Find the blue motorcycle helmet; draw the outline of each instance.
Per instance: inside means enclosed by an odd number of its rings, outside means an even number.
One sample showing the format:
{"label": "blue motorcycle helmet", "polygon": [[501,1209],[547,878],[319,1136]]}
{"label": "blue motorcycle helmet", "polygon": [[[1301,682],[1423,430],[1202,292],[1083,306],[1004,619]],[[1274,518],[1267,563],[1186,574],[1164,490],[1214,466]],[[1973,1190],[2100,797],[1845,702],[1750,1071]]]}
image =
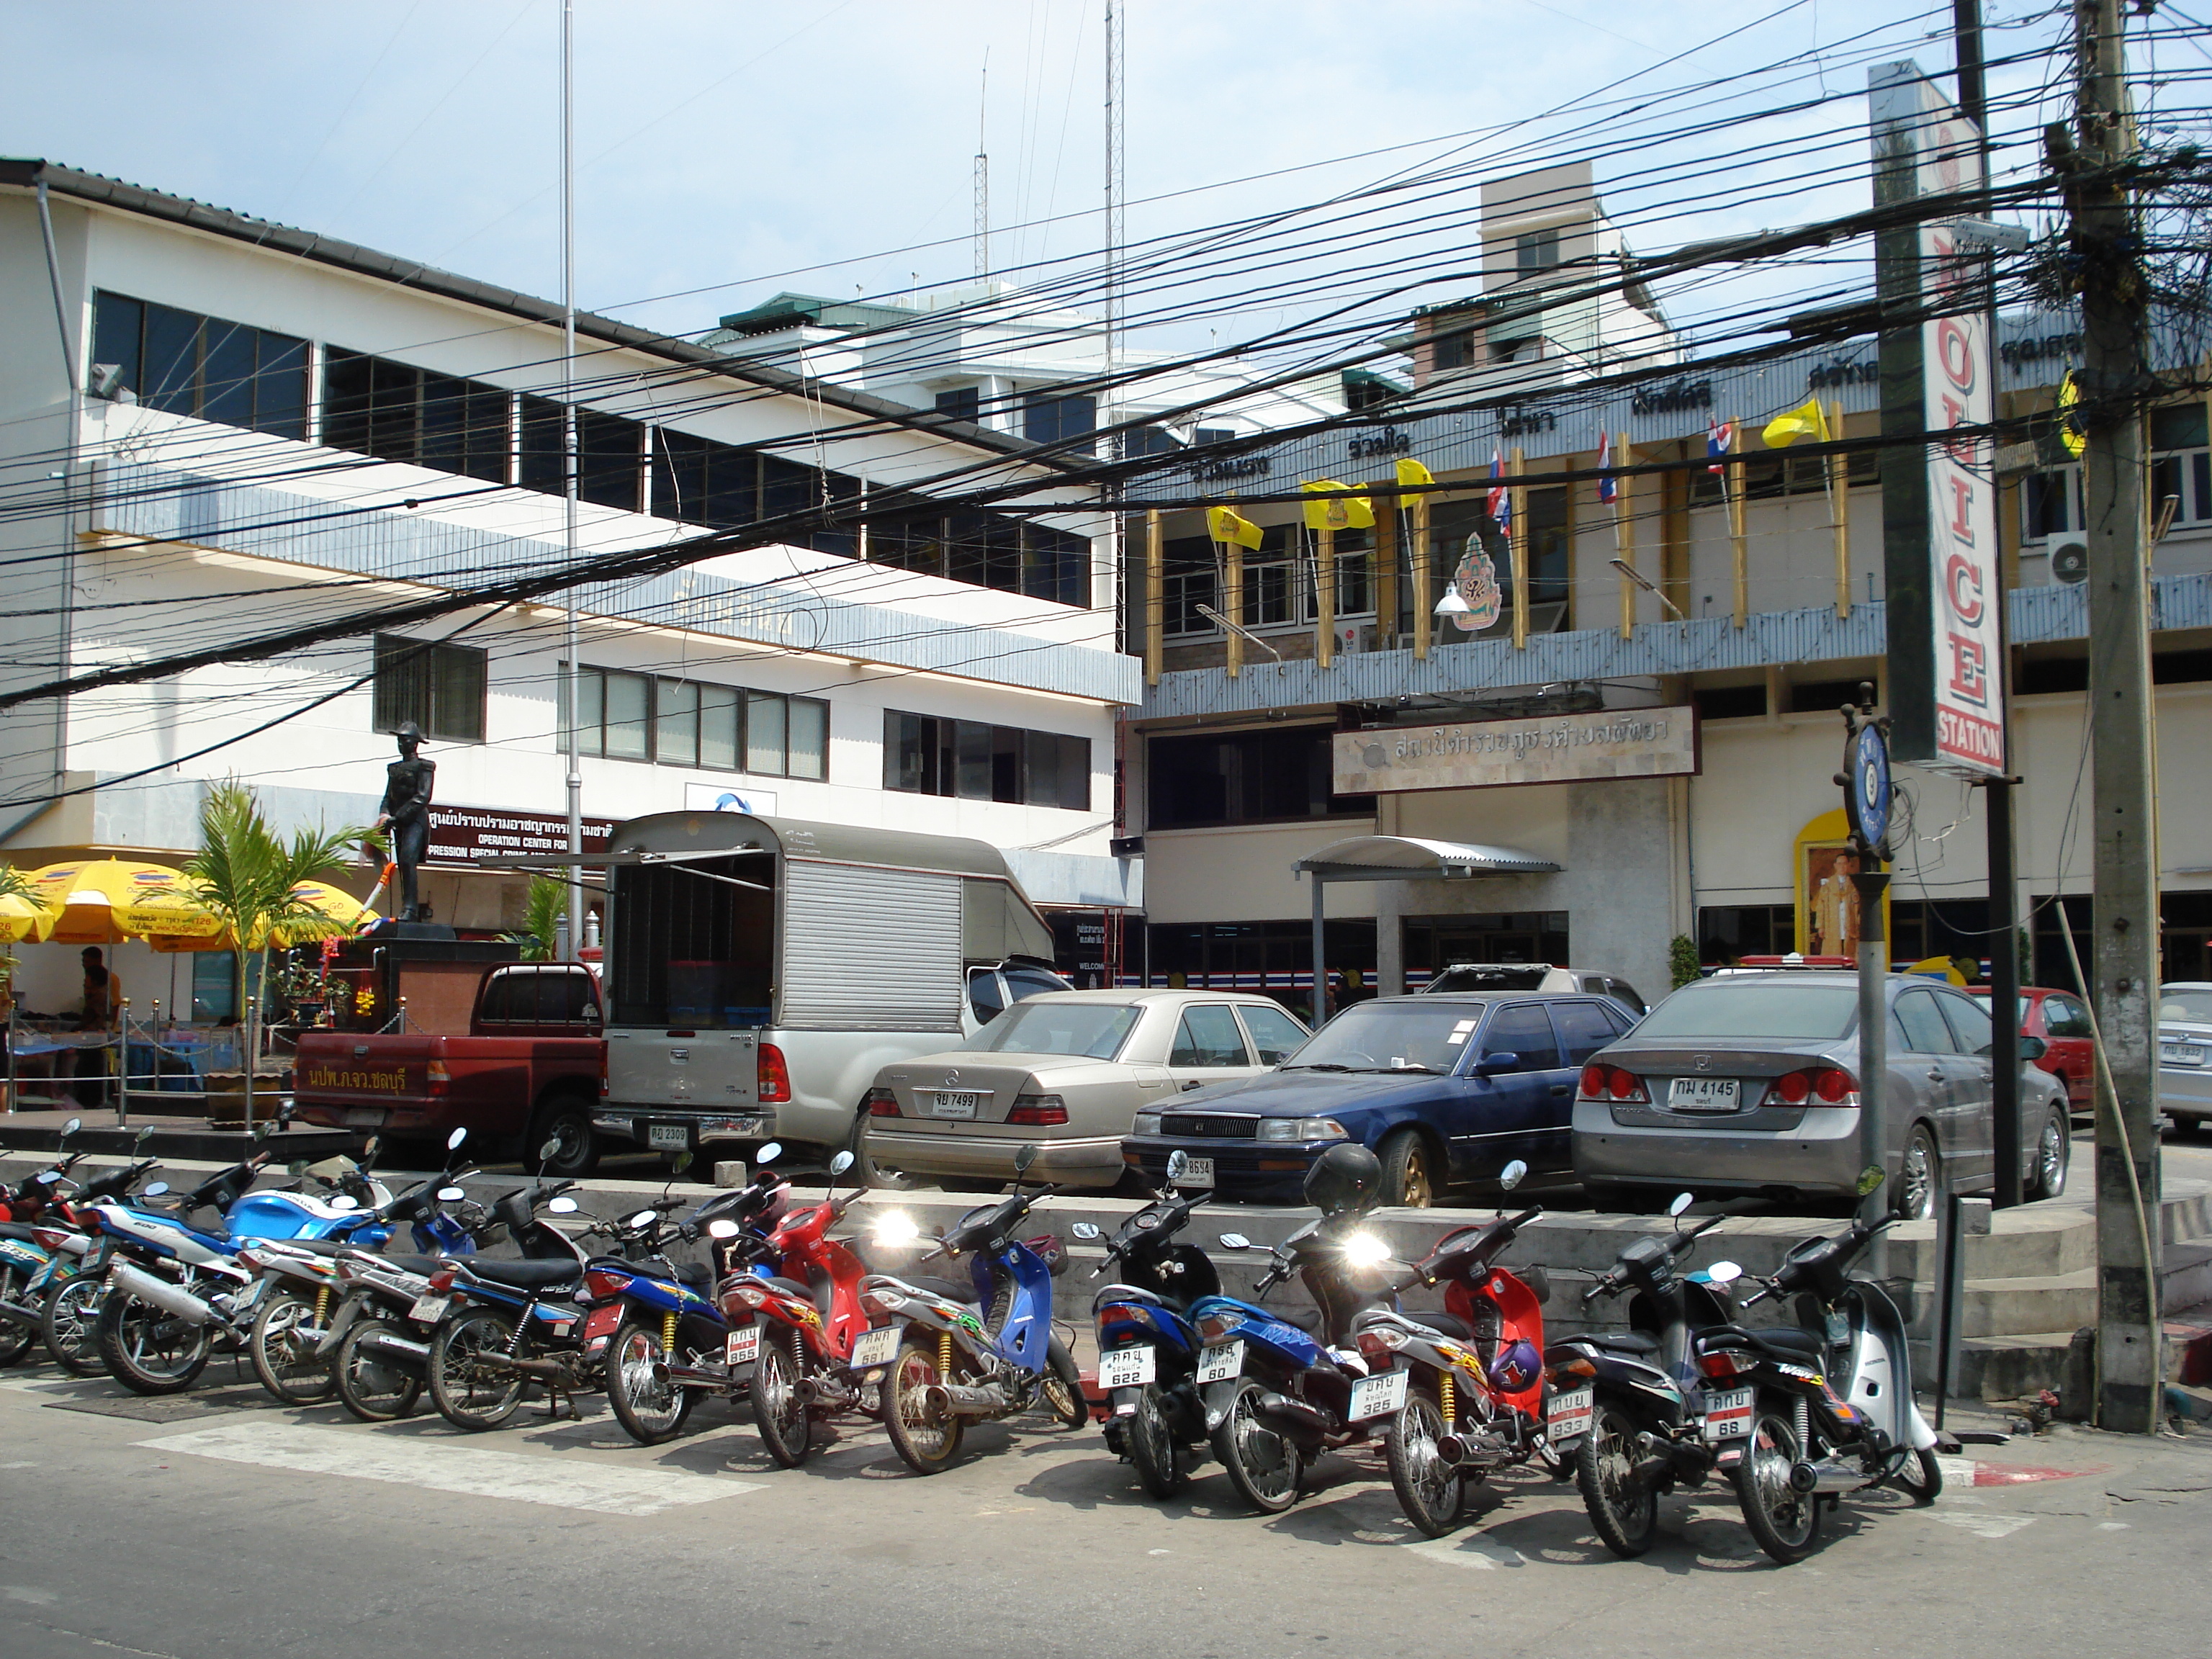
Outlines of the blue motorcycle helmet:
{"label": "blue motorcycle helmet", "polygon": [[1518,1393],[1531,1386],[1544,1370],[1541,1352],[1527,1339],[1519,1339],[1502,1349],[1491,1362],[1486,1370],[1491,1385],[1503,1393]]}

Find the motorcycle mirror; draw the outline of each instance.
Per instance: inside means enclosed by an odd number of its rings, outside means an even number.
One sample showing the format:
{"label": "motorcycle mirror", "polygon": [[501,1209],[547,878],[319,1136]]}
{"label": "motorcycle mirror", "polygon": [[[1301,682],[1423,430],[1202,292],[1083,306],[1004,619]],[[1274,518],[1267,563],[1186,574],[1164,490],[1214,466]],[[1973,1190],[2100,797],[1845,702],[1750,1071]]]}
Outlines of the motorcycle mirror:
{"label": "motorcycle mirror", "polygon": [[134,1138],[134,1145],[142,1146],[152,1139],[155,1133],[154,1127],[149,1124],[142,1126]]}
{"label": "motorcycle mirror", "polygon": [[771,1141],[763,1145],[753,1155],[753,1163],[757,1167],[773,1162],[781,1156],[783,1149],[780,1142]]}
{"label": "motorcycle mirror", "polygon": [[1219,1236],[1219,1243],[1223,1248],[1233,1250],[1245,1250],[1252,1248],[1251,1243],[1247,1237],[1239,1233],[1224,1233]]}
{"label": "motorcycle mirror", "polygon": [[1671,1218],[1680,1218],[1690,1206],[1694,1200],[1692,1194],[1686,1191],[1678,1194],[1668,1206],[1668,1212]]}
{"label": "motorcycle mirror", "polygon": [[329,1206],[333,1209],[346,1212],[350,1212],[358,1208],[358,1200],[348,1194],[337,1194],[327,1200]]}
{"label": "motorcycle mirror", "polygon": [[466,1198],[465,1190],[457,1186],[448,1186],[438,1189],[434,1195],[440,1202],[458,1202]]}
{"label": "motorcycle mirror", "polygon": [[1178,1185],[1188,1172],[1189,1162],[1188,1154],[1180,1148],[1170,1152],[1166,1164],[1166,1176],[1170,1187]]}
{"label": "motorcycle mirror", "polygon": [[568,1214],[575,1212],[579,1207],[577,1201],[571,1197],[562,1195],[550,1200],[545,1207],[551,1213]]}
{"label": "motorcycle mirror", "polygon": [[1502,1190],[1510,1191],[1523,1181],[1528,1173],[1528,1168],[1524,1161],[1516,1159],[1509,1163],[1500,1172],[1499,1181]]}
{"label": "motorcycle mirror", "polygon": [[61,1133],[64,1138],[72,1136],[81,1129],[82,1122],[82,1117],[72,1117],[64,1124]]}
{"label": "motorcycle mirror", "polygon": [[378,1154],[380,1146],[380,1136],[372,1135],[366,1140],[361,1155],[362,1160],[365,1163],[374,1159]]}
{"label": "motorcycle mirror", "polygon": [[852,1167],[856,1160],[853,1153],[848,1150],[839,1152],[833,1156],[829,1167],[832,1177],[842,1175]]}
{"label": "motorcycle mirror", "polygon": [[654,1224],[658,1219],[658,1212],[652,1209],[646,1209],[633,1213],[627,1218],[625,1224],[633,1229],[642,1229]]}
{"label": "motorcycle mirror", "polygon": [[164,1195],[171,1190],[168,1182],[158,1181],[149,1184],[142,1191],[142,1196],[150,1198]]}
{"label": "motorcycle mirror", "polygon": [[1862,1198],[1870,1195],[1881,1188],[1887,1180],[1886,1174],[1880,1166],[1870,1165],[1863,1170],[1856,1183],[1856,1193]]}
{"label": "motorcycle mirror", "polygon": [[687,1151],[678,1154],[671,1161],[670,1170],[672,1176],[680,1175],[688,1170],[693,1161],[693,1154]]}
{"label": "motorcycle mirror", "polygon": [[253,1132],[253,1139],[263,1141],[274,1133],[276,1127],[274,1123],[264,1120],[261,1124],[257,1125]]}
{"label": "motorcycle mirror", "polygon": [[1729,1261],[1720,1261],[1713,1263],[1705,1270],[1705,1276],[1709,1282],[1717,1285],[1725,1285],[1742,1277],[1743,1270],[1740,1265]]}
{"label": "motorcycle mirror", "polygon": [[307,1159],[295,1159],[289,1162],[287,1165],[287,1172],[290,1176],[296,1177],[303,1176],[310,1167]]}
{"label": "motorcycle mirror", "polygon": [[467,1139],[468,1131],[465,1127],[456,1128],[449,1136],[446,1144],[449,1152],[456,1150]]}
{"label": "motorcycle mirror", "polygon": [[1095,1241],[1103,1237],[1102,1230],[1093,1223],[1079,1221],[1071,1224],[1070,1231],[1076,1238],[1086,1241]]}
{"label": "motorcycle mirror", "polygon": [[1026,1145],[1018,1149],[1014,1158],[1014,1164],[1018,1176],[1025,1174],[1035,1162],[1039,1153],[1039,1148],[1034,1145]]}
{"label": "motorcycle mirror", "polygon": [[538,1150],[538,1161],[542,1164],[550,1161],[561,1152],[561,1145],[557,1137],[545,1140]]}
{"label": "motorcycle mirror", "polygon": [[726,1218],[712,1219],[708,1223],[707,1231],[710,1237],[719,1240],[725,1240],[737,1237],[740,1230],[736,1223]]}

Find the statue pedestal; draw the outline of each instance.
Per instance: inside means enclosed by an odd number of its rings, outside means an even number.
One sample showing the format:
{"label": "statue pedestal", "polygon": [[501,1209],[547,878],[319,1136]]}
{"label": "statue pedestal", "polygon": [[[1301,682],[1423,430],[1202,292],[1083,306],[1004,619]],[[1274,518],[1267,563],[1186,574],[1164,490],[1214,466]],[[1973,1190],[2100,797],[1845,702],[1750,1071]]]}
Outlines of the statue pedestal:
{"label": "statue pedestal", "polygon": [[452,927],[443,924],[404,921],[387,919],[380,922],[362,938],[379,942],[389,942],[394,940],[454,942],[459,936]]}

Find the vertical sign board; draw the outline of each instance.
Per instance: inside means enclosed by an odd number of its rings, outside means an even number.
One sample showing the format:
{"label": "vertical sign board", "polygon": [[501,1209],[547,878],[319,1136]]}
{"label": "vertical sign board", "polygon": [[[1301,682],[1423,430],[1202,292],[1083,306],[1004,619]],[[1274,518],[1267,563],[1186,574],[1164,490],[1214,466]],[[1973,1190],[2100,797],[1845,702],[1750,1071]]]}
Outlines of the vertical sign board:
{"label": "vertical sign board", "polygon": [[[1883,459],[1885,559],[1888,579],[1887,643],[1896,757],[1974,775],[2002,774],[2006,763],[1999,607],[2003,602],[1992,441],[1985,435],[1928,446],[1922,478],[1904,476],[1924,463],[1895,450]],[[1965,307],[1883,336],[1884,435],[1987,426],[1995,416],[1989,318],[1980,304],[1980,258],[1958,248],[1949,219],[1967,215],[1964,204],[1957,210],[1884,235],[1878,258],[1884,303],[1938,311]],[[1870,76],[1879,203],[1972,191],[1982,183],[1979,132],[1910,63],[1878,65]]]}

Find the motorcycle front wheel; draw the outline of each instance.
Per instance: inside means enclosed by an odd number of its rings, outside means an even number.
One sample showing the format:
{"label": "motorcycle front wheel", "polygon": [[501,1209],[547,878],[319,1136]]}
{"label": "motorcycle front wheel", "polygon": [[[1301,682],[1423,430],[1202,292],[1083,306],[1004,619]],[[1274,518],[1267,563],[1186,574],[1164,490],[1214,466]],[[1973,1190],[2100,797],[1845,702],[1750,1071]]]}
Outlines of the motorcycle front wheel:
{"label": "motorcycle front wheel", "polygon": [[315,1299],[290,1288],[277,1288],[264,1297],[256,1315],[248,1345],[250,1359],[257,1377],[270,1394],[282,1402],[293,1405],[311,1404],[329,1398],[336,1388],[331,1365],[315,1352],[320,1333],[315,1327]]}
{"label": "motorcycle front wheel", "polygon": [[1147,1384],[1140,1388],[1134,1411],[1125,1421],[1127,1444],[1131,1461],[1146,1492],[1157,1501],[1175,1496],[1187,1482],[1187,1471],[1171,1433],[1157,1384]]}
{"label": "motorcycle front wheel", "polygon": [[798,1468],[811,1455],[812,1420],[799,1386],[805,1371],[804,1339],[798,1330],[787,1328],[772,1328],[764,1331],[756,1361],[750,1398],[755,1423],[763,1444],[779,1467]]}
{"label": "motorcycle front wheel", "polygon": [[1239,1382],[1235,1395],[1212,1437],[1212,1449],[1240,1496],[1262,1513],[1277,1514],[1287,1510],[1297,1498],[1300,1477],[1300,1454],[1297,1445],[1281,1432],[1260,1420],[1256,1405],[1264,1390],[1259,1382],[1247,1377]]}
{"label": "motorcycle front wheel", "polygon": [[1079,1370],[1066,1348],[1056,1336],[1050,1339],[1048,1352],[1048,1367],[1041,1383],[1041,1402],[1063,1428],[1078,1429],[1086,1426],[1090,1419],[1089,1407],[1082,1391]]}
{"label": "motorcycle front wheel", "polygon": [[1595,1413],[1590,1430],[1576,1450],[1576,1480],[1588,1513],[1601,1542],[1618,1557],[1632,1559],[1648,1552],[1656,1536],[1656,1489],[1634,1480],[1634,1424],[1612,1407],[1601,1404]]}
{"label": "motorcycle front wheel", "polygon": [[96,1343],[103,1364],[116,1380],[135,1393],[149,1395],[172,1395],[190,1388],[206,1364],[212,1351],[213,1327],[208,1324],[195,1324],[120,1291],[104,1297],[96,1328]]}
{"label": "motorcycle front wheel", "polygon": [[[9,1320],[0,1320],[0,1366],[13,1364],[27,1353],[39,1337],[37,1328]],[[10,1266],[0,1271],[0,1300],[19,1304],[24,1294],[25,1273],[16,1267]]]}
{"label": "motorcycle front wheel", "polygon": [[1432,1395],[1416,1388],[1391,1425],[1386,1442],[1386,1457],[1393,1488],[1407,1518],[1429,1538],[1443,1537],[1458,1525],[1465,1492],[1458,1471],[1445,1460],[1437,1444],[1447,1431],[1439,1405]]}
{"label": "motorcycle front wheel", "polygon": [[693,1392],[670,1380],[654,1378],[654,1368],[668,1363],[657,1324],[628,1318],[618,1329],[608,1349],[605,1368],[607,1396],[613,1413],[625,1431],[641,1444],[656,1444],[672,1437],[681,1430],[693,1403]]}
{"label": "motorcycle front wheel", "polygon": [[489,1309],[474,1309],[442,1322],[431,1342],[427,1377],[434,1407],[447,1421],[467,1431],[484,1431],[501,1426],[520,1406],[526,1380],[506,1363],[515,1339],[515,1328],[507,1316]]}
{"label": "motorcycle front wheel", "polygon": [[1943,1479],[1941,1467],[1933,1450],[1919,1449],[1905,1451],[1897,1456],[1897,1465],[1888,1476],[1889,1483],[1907,1494],[1917,1505],[1924,1506],[1934,1504],[1942,1491]]}
{"label": "motorcycle front wheel", "polygon": [[923,1330],[910,1330],[902,1345],[882,1389],[882,1418],[888,1435],[897,1455],[918,1474],[932,1474],[947,1467],[958,1454],[964,1435],[964,1420],[957,1415],[933,1411],[927,1400],[929,1389],[952,1379],[939,1374],[937,1334]]}
{"label": "motorcycle front wheel", "polygon": [[1733,1473],[1739,1501],[1747,1527],[1764,1552],[1780,1565],[1793,1565],[1812,1552],[1819,1528],[1821,1501],[1817,1495],[1796,1492],[1789,1481],[1791,1468],[1809,1455],[1795,1426],[1791,1404],[1784,1395],[1761,1397],[1753,1422],[1751,1437]]}
{"label": "motorcycle front wheel", "polygon": [[41,1336],[48,1355],[66,1371],[79,1377],[97,1376],[104,1370],[97,1345],[97,1324],[106,1283],[102,1276],[82,1272],[63,1276],[52,1288],[41,1315]]}
{"label": "motorcycle front wheel", "polygon": [[352,1414],[365,1422],[380,1422],[401,1419],[412,1413],[424,1386],[423,1378],[393,1359],[364,1346],[372,1335],[395,1333],[395,1327],[380,1318],[361,1318],[347,1330],[333,1358],[332,1368],[339,1400]]}

